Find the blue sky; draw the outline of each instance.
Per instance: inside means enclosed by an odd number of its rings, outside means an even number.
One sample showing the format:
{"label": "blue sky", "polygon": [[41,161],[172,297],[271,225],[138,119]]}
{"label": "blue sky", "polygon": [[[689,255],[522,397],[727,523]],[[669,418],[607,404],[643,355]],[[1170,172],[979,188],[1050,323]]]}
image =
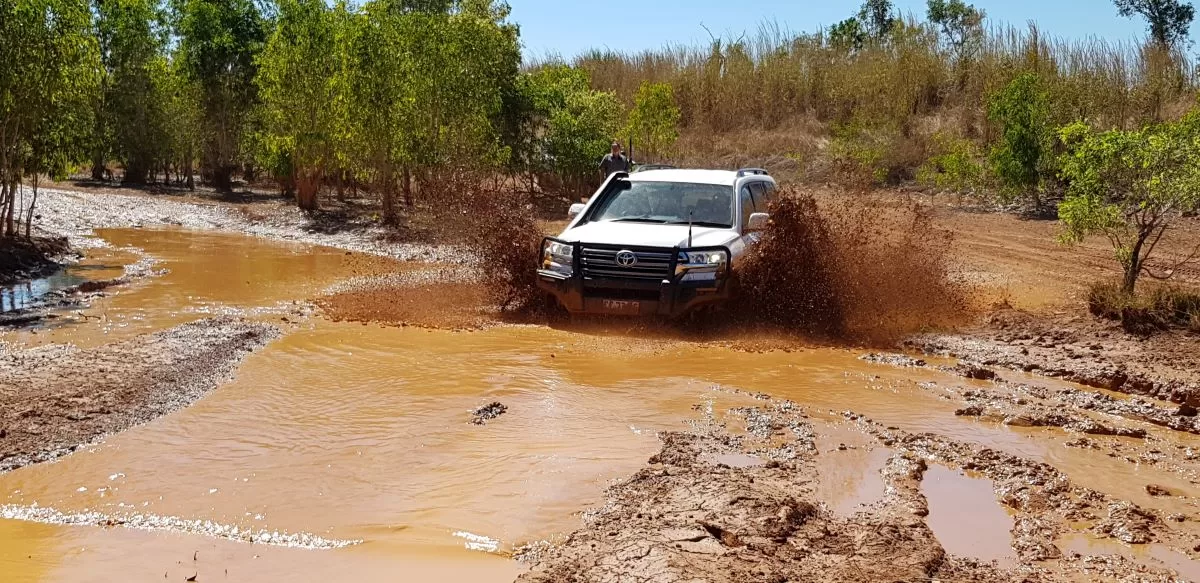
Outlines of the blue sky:
{"label": "blue sky", "polygon": [[[512,7],[511,19],[520,25],[526,58],[539,58],[553,53],[569,59],[590,48],[608,48],[625,51],[659,48],[666,44],[693,44],[708,41],[702,24],[718,35],[737,37],[744,32],[753,34],[764,20],[774,20],[791,32],[808,32],[834,23],[857,11],[862,0],[646,0],[640,1],[508,0]],[[992,22],[1000,21],[1020,26],[1031,20],[1036,21],[1044,32],[1057,36],[1072,38],[1100,37],[1112,40],[1129,40],[1145,37],[1144,20],[1121,18],[1110,0],[976,0],[972,4],[984,9]],[[900,11],[924,17],[925,0],[893,0]],[[1196,38],[1197,27],[1193,26],[1192,39]]]}

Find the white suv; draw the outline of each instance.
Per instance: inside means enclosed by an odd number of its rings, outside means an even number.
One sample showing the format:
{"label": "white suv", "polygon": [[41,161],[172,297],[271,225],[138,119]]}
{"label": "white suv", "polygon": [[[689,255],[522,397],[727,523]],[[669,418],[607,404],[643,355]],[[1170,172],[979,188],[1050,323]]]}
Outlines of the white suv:
{"label": "white suv", "polygon": [[699,307],[729,300],[733,292],[732,276],[748,248],[756,243],[769,218],[765,211],[775,195],[776,183],[764,169],[749,168],[736,171],[667,169],[612,174],[586,203],[572,205],[569,212],[570,224],[558,237],[547,237],[543,242],[541,263],[538,269],[539,286],[554,295],[569,312],[576,313],[678,317]]}

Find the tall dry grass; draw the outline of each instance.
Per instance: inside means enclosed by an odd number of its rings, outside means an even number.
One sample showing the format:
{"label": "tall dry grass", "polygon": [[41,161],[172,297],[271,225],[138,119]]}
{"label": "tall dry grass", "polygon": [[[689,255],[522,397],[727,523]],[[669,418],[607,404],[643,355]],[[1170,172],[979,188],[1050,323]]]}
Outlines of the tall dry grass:
{"label": "tall dry grass", "polygon": [[819,145],[785,137],[802,129],[815,136],[828,135],[837,127],[854,123],[888,129],[901,137],[939,133],[988,143],[994,132],[986,120],[987,97],[1026,70],[1040,73],[1050,92],[1055,121],[1066,123],[1080,118],[1105,128],[1127,128],[1177,115],[1195,100],[1197,84],[1193,58],[1181,52],[1168,52],[1131,42],[1116,42],[1099,39],[1067,40],[1043,34],[1037,27],[990,26],[975,44],[962,49],[945,45],[931,25],[909,17],[887,43],[868,44],[859,52],[832,46],[825,31],[795,35],[775,23],[764,23],[755,33],[736,39],[714,39],[709,46],[674,46],[634,53],[595,50],[576,57],[575,65],[588,71],[596,89],[611,90],[630,104],[638,87],[645,81],[671,83],[681,112],[682,138],[676,158],[686,163],[731,162],[720,140],[730,135],[741,141],[766,141],[756,149],[767,153],[775,146],[774,154],[800,159]]}

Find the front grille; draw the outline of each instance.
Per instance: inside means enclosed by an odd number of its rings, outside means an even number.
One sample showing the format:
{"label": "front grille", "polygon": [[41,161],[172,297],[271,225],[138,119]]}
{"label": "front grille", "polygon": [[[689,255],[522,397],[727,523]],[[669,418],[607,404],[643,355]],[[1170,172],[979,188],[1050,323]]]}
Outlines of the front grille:
{"label": "front grille", "polygon": [[580,257],[582,274],[585,279],[603,278],[645,281],[660,281],[670,278],[673,261],[674,251],[647,251],[641,250],[633,251],[637,262],[631,266],[622,265],[617,262],[617,255],[623,249],[592,247],[583,246]]}

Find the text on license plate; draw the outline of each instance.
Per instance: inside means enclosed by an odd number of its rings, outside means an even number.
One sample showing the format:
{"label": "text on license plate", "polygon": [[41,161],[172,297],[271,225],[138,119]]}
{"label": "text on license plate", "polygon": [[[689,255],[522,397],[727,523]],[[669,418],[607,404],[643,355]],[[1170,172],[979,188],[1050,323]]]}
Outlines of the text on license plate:
{"label": "text on license plate", "polygon": [[628,315],[635,315],[639,313],[640,309],[640,303],[636,301],[620,300],[602,300],[602,308],[606,313]]}

